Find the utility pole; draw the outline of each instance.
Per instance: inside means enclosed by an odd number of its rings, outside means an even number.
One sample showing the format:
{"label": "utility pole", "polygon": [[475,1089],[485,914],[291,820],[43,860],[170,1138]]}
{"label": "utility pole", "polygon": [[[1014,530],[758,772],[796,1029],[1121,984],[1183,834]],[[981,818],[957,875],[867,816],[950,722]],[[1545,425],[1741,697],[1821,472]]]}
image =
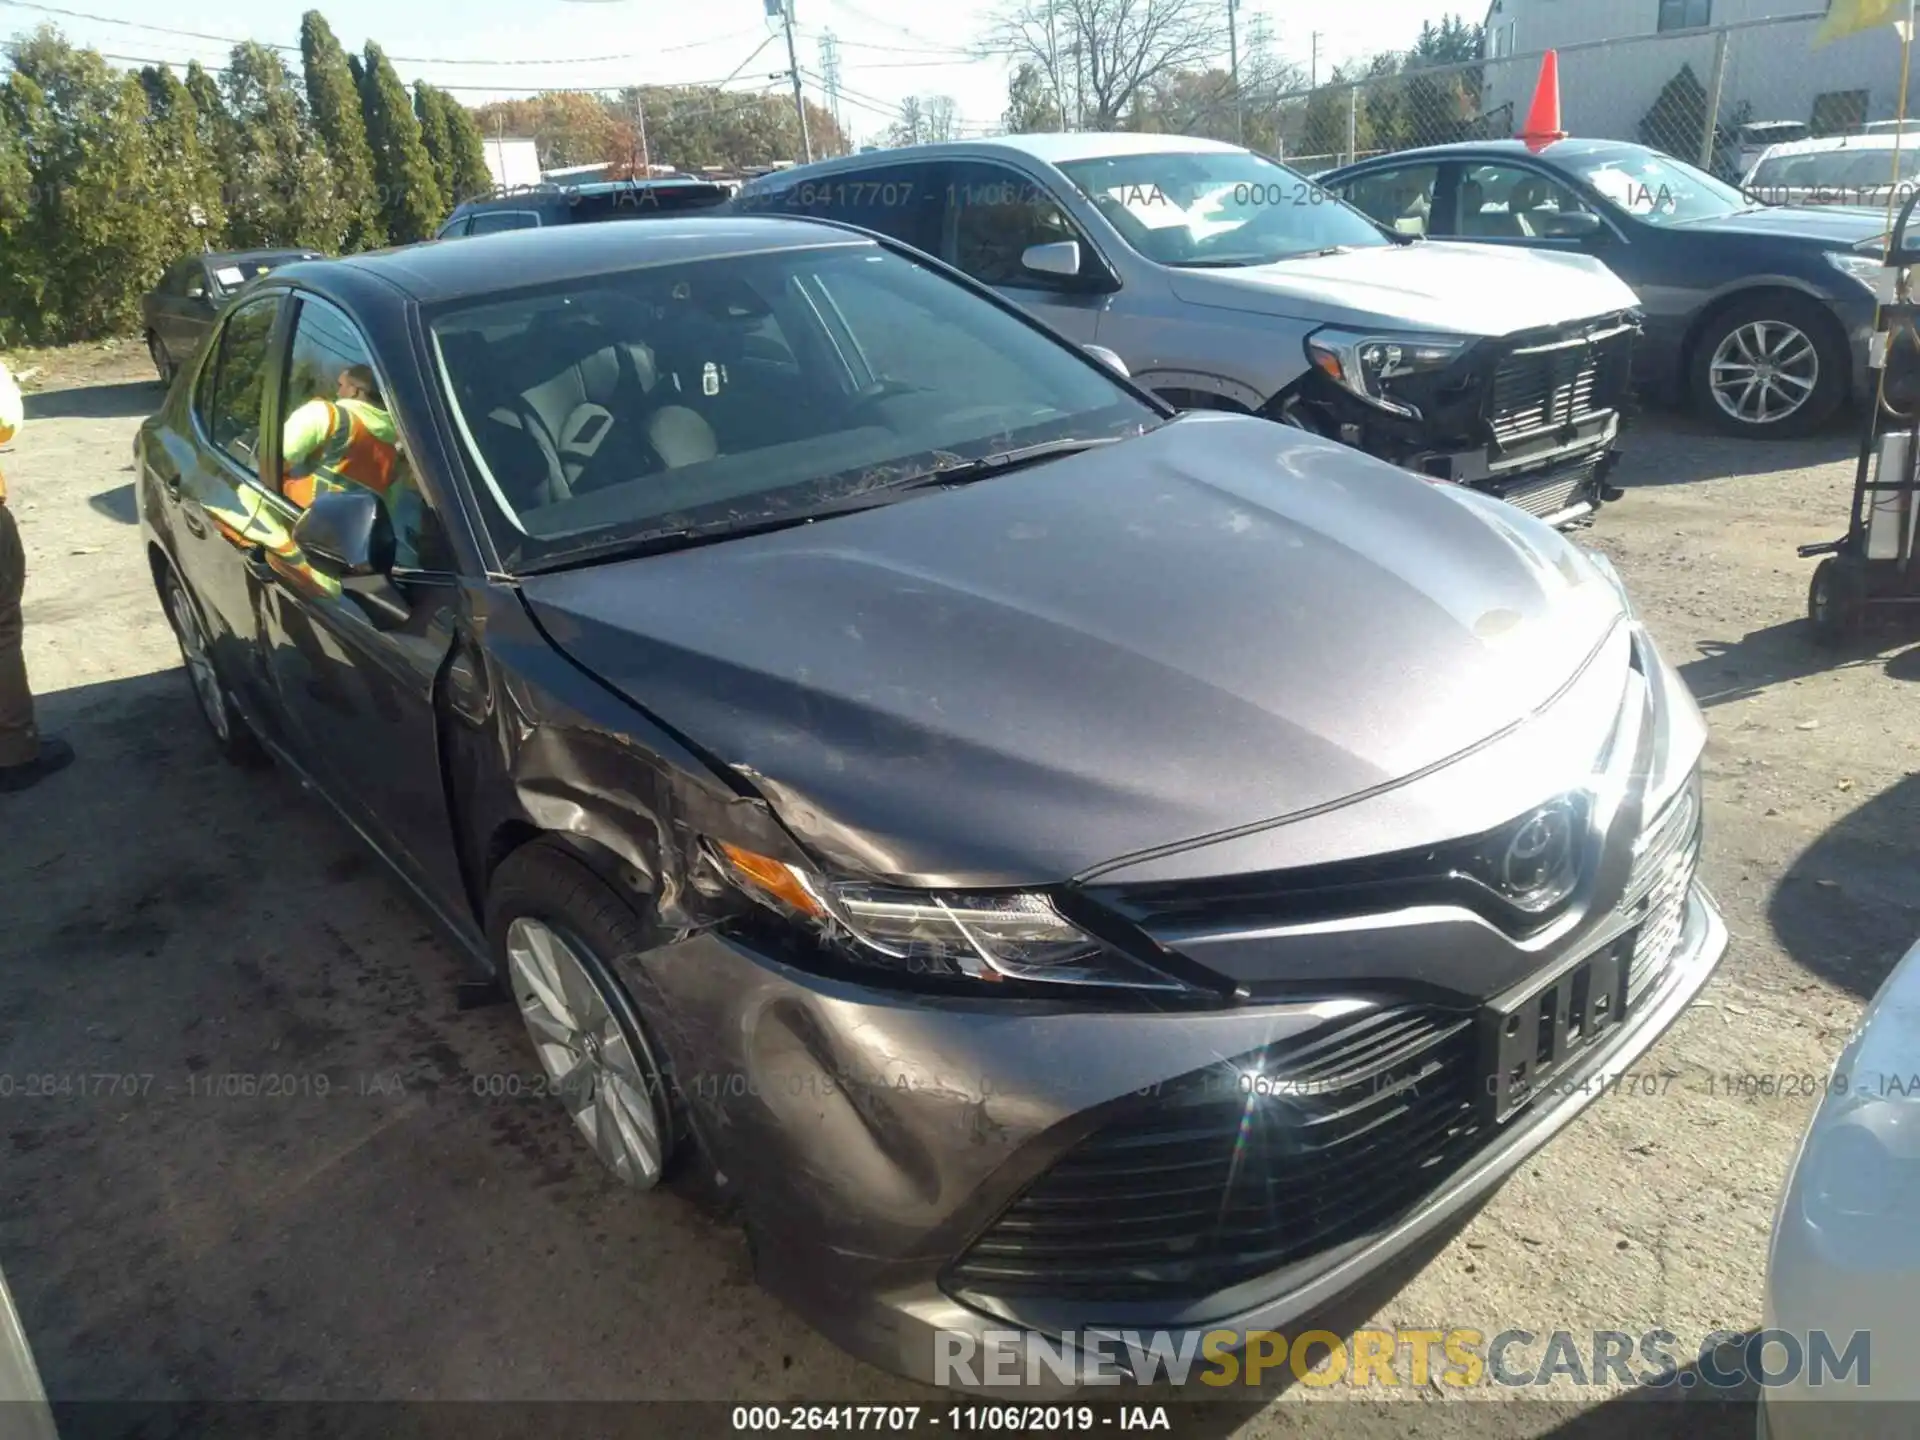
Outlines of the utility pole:
{"label": "utility pole", "polygon": [[1239,77],[1239,55],[1236,20],[1237,0],[1227,0],[1228,32],[1230,52],[1230,80],[1232,85],[1236,143],[1244,144],[1244,116]]}
{"label": "utility pole", "polygon": [[810,164],[813,158],[803,95],[801,73],[798,67],[794,27],[793,0],[765,0],[769,15],[777,14],[783,22],[794,104],[801,137],[803,161]]}
{"label": "utility pole", "polygon": [[845,131],[841,115],[840,86],[841,73],[837,39],[830,29],[823,33],[819,46],[820,52],[821,77],[823,81],[836,128],[844,137]]}
{"label": "utility pole", "polygon": [[1317,88],[1317,77],[1318,43],[1322,32],[1315,31],[1310,33],[1310,88]]}
{"label": "utility pole", "polygon": [[651,166],[646,127],[646,121],[643,94],[637,85],[634,90],[634,101],[636,125],[642,171],[641,178],[651,179]]}

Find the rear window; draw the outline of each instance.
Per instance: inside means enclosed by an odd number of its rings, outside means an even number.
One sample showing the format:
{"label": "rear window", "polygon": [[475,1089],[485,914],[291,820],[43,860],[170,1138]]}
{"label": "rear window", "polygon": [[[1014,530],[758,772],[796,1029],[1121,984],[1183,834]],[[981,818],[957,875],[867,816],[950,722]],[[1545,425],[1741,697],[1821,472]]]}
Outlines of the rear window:
{"label": "rear window", "polygon": [[583,193],[570,197],[567,219],[574,221],[639,218],[661,214],[683,213],[712,208],[726,201],[731,193],[723,186],[695,183],[675,186],[637,186],[608,191]]}
{"label": "rear window", "polygon": [[282,256],[255,257],[240,259],[221,259],[209,265],[215,288],[223,292],[230,292],[273,269],[309,257],[299,254],[289,254]]}

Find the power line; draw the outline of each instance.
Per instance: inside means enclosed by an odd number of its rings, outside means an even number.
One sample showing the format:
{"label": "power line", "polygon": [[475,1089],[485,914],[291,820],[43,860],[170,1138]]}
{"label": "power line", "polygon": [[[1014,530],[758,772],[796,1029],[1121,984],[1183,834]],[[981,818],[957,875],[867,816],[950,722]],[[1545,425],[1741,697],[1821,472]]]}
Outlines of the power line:
{"label": "power line", "polygon": [[[388,60],[410,64],[497,66],[576,65],[626,61],[653,55],[702,48],[752,34],[756,26],[723,36],[671,46],[657,47],[646,52],[628,52],[585,57],[549,58],[479,58],[388,56]],[[234,46],[247,43],[257,43],[268,49],[286,53],[300,53],[300,46],[245,39],[146,23],[37,3],[32,0],[0,0],[0,6],[33,11],[39,13]]]}

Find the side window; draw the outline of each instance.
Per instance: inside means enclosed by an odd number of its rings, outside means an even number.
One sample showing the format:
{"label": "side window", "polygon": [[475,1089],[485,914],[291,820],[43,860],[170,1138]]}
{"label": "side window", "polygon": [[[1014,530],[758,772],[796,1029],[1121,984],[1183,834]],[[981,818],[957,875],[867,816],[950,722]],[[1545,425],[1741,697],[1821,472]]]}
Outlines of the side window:
{"label": "side window", "polygon": [[1569,188],[1530,168],[1500,164],[1483,164],[1463,169],[1458,196],[1458,235],[1473,238],[1566,238],[1591,233],[1596,224],[1592,213]]}
{"label": "side window", "polygon": [[471,216],[462,216],[444,225],[436,234],[435,239],[455,238],[469,233]]}
{"label": "side window", "polygon": [[1423,236],[1429,233],[1439,167],[1429,164],[1369,173],[1352,181],[1345,189],[1344,199],[1382,225],[1401,234]]}
{"label": "side window", "polygon": [[221,329],[217,358],[202,371],[194,406],[211,444],[250,473],[257,473],[262,401],[269,345],[278,308],[278,296],[264,296],[236,308]]}
{"label": "side window", "polygon": [[756,212],[808,216],[841,221],[889,236],[930,254],[939,249],[940,186],[938,166],[925,164],[889,165],[830,173],[815,179],[803,178],[745,198],[741,208]]}
{"label": "side window", "polygon": [[1073,277],[1039,273],[1026,268],[1021,258],[1031,246],[1069,241],[1081,243],[1083,266],[1090,255],[1088,244],[1047,188],[1011,168],[983,163],[962,163],[951,166],[945,188],[947,245],[944,252],[956,267],[984,284],[1041,289],[1078,289]]}
{"label": "side window", "polygon": [[281,495],[303,509],[320,493],[360,487],[380,496],[394,525],[397,565],[409,568],[450,569],[443,530],[420,492],[365,341],[349,317],[326,302],[303,297],[297,314],[282,392]]}
{"label": "side window", "polygon": [[466,234],[476,235],[514,229],[535,227],[539,221],[532,213],[523,211],[484,211],[473,214]]}

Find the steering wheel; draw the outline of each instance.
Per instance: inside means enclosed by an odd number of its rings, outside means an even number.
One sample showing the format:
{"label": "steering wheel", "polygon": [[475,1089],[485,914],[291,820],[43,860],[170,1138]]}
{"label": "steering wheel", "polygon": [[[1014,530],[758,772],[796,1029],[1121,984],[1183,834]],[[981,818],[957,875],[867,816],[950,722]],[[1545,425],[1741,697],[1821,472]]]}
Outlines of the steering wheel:
{"label": "steering wheel", "polygon": [[876,379],[847,398],[847,414],[857,416],[881,401],[906,395],[932,393],[931,388],[890,377]]}

